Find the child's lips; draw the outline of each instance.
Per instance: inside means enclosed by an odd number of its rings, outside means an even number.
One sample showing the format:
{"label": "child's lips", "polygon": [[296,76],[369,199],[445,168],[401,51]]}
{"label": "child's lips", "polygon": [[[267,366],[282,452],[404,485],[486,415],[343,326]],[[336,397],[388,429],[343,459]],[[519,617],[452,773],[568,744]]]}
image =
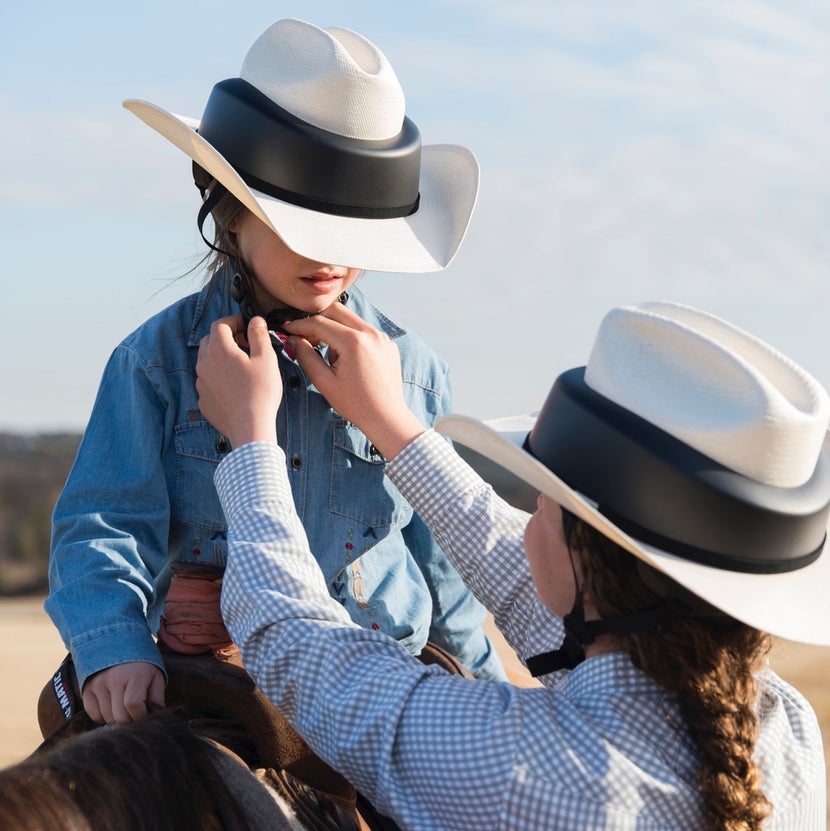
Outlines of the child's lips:
{"label": "child's lips", "polygon": [[313,274],[301,278],[304,284],[311,288],[314,292],[327,293],[339,285],[342,279],[339,275],[327,274]]}

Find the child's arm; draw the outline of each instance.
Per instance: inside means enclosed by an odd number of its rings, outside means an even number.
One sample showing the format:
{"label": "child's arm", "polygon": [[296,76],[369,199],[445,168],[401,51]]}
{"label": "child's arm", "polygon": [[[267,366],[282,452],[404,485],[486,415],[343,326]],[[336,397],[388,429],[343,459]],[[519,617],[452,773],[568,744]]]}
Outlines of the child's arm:
{"label": "child's arm", "polygon": [[[157,682],[142,678],[163,674],[163,663],[147,620],[148,609],[155,599],[155,580],[166,564],[170,523],[169,493],[160,458],[165,409],[133,351],[119,346],[106,367],[93,411],[69,478],[54,510],[50,564],[50,595],[44,605],[72,655],[86,702],[95,711],[95,700],[108,687],[110,698],[116,689],[132,690],[136,684],[159,701]],[[138,665],[138,678],[125,669],[118,670],[119,681],[104,675],[112,666]],[[143,705],[125,704],[121,699],[111,709],[120,714],[143,709]],[[96,679],[87,696],[87,679]],[[106,704],[98,710],[105,716],[109,708]]]}

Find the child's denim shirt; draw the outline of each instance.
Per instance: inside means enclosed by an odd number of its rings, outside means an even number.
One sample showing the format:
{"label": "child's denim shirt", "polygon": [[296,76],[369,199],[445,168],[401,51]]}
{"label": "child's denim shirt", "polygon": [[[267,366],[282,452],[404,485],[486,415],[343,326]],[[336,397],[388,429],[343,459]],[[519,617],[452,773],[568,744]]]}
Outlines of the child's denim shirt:
{"label": "child's denim shirt", "polygon": [[[123,341],[110,358],[74,465],[54,511],[50,572],[51,594],[45,606],[73,655],[80,681],[102,668],[129,661],[146,661],[163,667],[154,639],[169,581],[169,564],[177,560],[224,564],[227,552],[226,524],[213,483],[214,471],[231,446],[199,413],[195,386],[198,345],[216,319],[238,311],[219,279],[153,317]],[[385,461],[361,432],[337,414],[307,380],[298,364],[279,354],[285,396],[278,412],[277,435],[286,455],[295,505],[332,592],[358,624],[387,632],[417,654],[428,638],[455,653],[480,677],[504,678],[503,670],[481,627],[484,613],[434,542],[432,536],[384,473]],[[450,408],[450,391],[446,365],[416,336],[397,327],[352,286],[347,306],[394,339],[400,349],[406,399],[415,414],[428,426]]]}

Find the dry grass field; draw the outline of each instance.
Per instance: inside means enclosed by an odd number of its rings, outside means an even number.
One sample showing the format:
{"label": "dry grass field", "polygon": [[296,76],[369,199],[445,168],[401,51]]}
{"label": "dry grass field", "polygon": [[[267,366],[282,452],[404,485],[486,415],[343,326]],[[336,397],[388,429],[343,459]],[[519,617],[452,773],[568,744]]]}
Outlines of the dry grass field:
{"label": "dry grass field", "polygon": [[[0,599],[0,643],[4,644],[0,656],[0,726],[0,766],[6,766],[22,759],[38,745],[40,738],[36,716],[36,701],[42,687],[66,652],[55,630],[42,608],[41,599]],[[818,713],[825,742],[825,758],[830,760],[830,648],[809,647],[780,641],[776,646],[772,658],[772,663],[777,672],[800,690],[810,701]],[[526,672],[506,645],[491,628],[491,633],[514,681],[520,684],[529,683]]]}

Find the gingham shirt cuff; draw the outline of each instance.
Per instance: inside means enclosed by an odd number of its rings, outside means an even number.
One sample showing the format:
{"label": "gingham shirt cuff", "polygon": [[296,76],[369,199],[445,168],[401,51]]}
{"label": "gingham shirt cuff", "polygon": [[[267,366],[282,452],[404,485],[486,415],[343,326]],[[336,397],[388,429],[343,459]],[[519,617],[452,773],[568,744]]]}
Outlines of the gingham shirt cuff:
{"label": "gingham shirt cuff", "polygon": [[277,443],[261,441],[245,444],[234,450],[219,464],[214,479],[219,497],[229,525],[233,517],[248,506],[275,502],[293,504],[290,486],[285,471],[285,454]]}
{"label": "gingham shirt cuff", "polygon": [[416,438],[387,465],[386,473],[409,502],[416,506],[418,513],[428,524],[440,516],[447,503],[460,493],[476,493],[488,487],[479,476],[455,453],[447,439],[433,429],[429,429]]}

